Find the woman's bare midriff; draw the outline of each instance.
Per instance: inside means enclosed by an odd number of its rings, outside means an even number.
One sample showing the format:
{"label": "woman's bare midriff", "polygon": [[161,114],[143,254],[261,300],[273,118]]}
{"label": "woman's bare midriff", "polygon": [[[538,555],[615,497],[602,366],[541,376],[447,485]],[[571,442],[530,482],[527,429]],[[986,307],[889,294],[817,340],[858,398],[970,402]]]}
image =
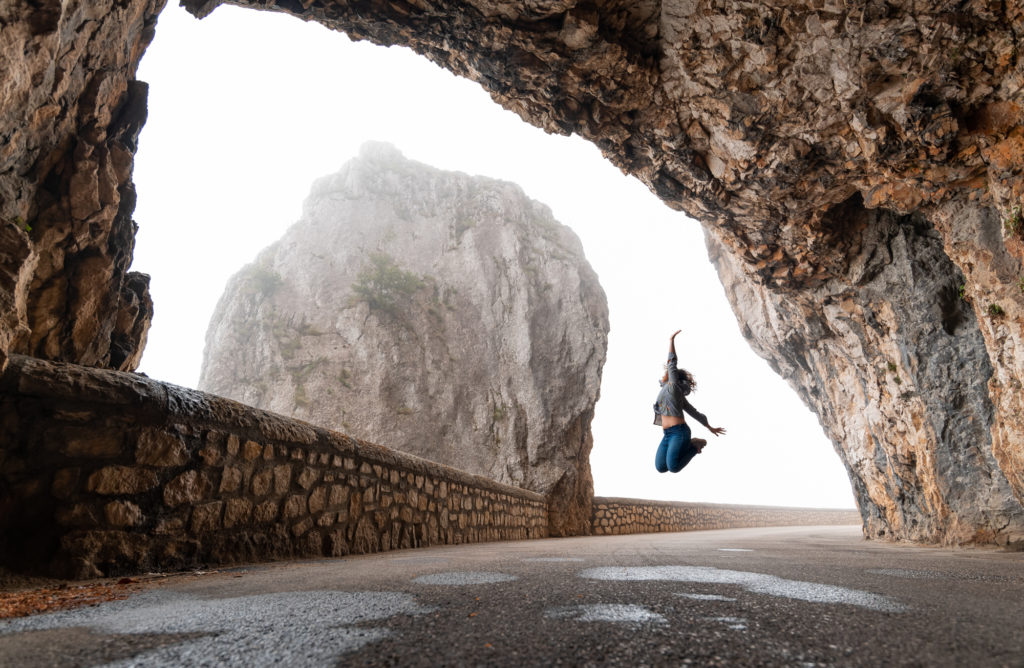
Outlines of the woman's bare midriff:
{"label": "woman's bare midriff", "polygon": [[685,423],[685,419],[680,416],[672,416],[662,415],[662,425],[663,429],[667,429],[674,426]]}

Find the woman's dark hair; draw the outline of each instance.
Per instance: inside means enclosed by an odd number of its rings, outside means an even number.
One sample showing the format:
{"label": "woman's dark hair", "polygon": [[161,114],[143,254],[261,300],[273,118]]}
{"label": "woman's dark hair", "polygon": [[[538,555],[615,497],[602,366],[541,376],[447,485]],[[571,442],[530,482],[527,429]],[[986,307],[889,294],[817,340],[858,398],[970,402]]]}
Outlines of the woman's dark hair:
{"label": "woman's dark hair", "polygon": [[679,387],[684,397],[697,389],[697,384],[694,378],[690,372],[684,369],[677,367],[679,379],[677,384]]}

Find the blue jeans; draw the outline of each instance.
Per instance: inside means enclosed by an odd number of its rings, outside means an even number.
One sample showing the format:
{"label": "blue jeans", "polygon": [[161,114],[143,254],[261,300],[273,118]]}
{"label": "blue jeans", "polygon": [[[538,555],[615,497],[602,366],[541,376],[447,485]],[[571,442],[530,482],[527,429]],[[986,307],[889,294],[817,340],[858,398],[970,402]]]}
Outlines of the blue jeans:
{"label": "blue jeans", "polygon": [[655,466],[658,472],[663,473],[669,471],[674,473],[682,470],[699,451],[691,444],[691,431],[687,424],[683,423],[665,429],[663,438],[658,447],[655,458]]}

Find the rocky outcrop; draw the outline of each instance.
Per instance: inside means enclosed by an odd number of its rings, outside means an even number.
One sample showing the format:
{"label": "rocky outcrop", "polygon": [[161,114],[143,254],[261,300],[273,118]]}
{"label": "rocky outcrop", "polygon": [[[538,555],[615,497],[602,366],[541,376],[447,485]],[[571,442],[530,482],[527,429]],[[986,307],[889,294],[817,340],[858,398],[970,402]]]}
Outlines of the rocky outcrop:
{"label": "rocky outcrop", "polygon": [[777,289],[750,282],[741,262],[710,237],[712,256],[752,345],[791,383],[820,418],[849,470],[868,536],[890,536],[929,541],[940,537],[947,542],[1005,542],[1020,534],[1020,506],[991,446],[995,407],[989,388],[993,372],[981,326],[992,326],[989,315],[978,316],[964,291],[964,276],[943,250],[942,238],[923,216],[868,210],[855,201],[834,212],[836,223],[846,226],[851,249],[848,269],[814,289],[790,293],[782,300]]}
{"label": "rocky outcrop", "polygon": [[[382,44],[404,44],[452,71],[481,83],[498,102],[546,131],[579,134],[598,145],[607,158],[648,185],[665,202],[700,219],[741,323],[756,349],[783,372],[818,414],[850,471],[868,535],[939,542],[1009,542],[1024,538],[1024,421],[1020,416],[1024,375],[1022,261],[1024,257],[1022,89],[1024,66],[1019,56],[1024,17],[1020,3],[889,0],[745,3],[732,1],[607,2],[476,0],[464,3],[234,0],[232,4],[286,12]],[[46,2],[5,4],[2,35],[5,72],[16,72],[0,107],[0,210],[4,216],[0,268],[0,347],[103,365],[119,361],[104,352],[118,333],[128,360],[142,322],[143,291],[126,290],[118,259],[131,254],[126,219],[93,213],[113,205],[112,182],[125,209],[125,161],[109,138],[122,136],[119,109],[138,109],[132,74],[159,2]],[[213,11],[221,0],[183,0],[197,16]],[[19,234],[20,223],[56,235],[53,244]],[[37,43],[61,58],[41,57]]]}
{"label": "rocky outcrop", "polygon": [[80,0],[10,1],[0,6],[0,68],[4,72],[0,93],[0,369],[9,352],[125,370],[138,366],[152,314],[147,275],[129,272],[136,228],[132,216],[136,198],[131,176],[137,136],[145,119],[147,87],[133,78],[139,59],[152,37],[155,20],[165,0],[92,1]]}
{"label": "rocky outcrop", "polygon": [[553,219],[549,208],[529,199],[513,184],[434,169],[408,160],[390,145],[368,143],[340,172],[314,183],[300,220],[281,239],[230,280],[210,323],[199,388],[307,421],[505,483],[549,495],[552,534],[561,535],[587,532],[593,488],[588,457],[593,443],[590,430],[607,346],[608,316],[604,294],[573,232]]}
{"label": "rocky outcrop", "polygon": [[[646,183],[666,203],[699,218],[741,324],[757,350],[778,368],[817,412],[851,474],[868,535],[938,542],[1006,542],[1024,539],[1024,425],[1018,417],[1024,368],[1020,337],[1024,314],[1021,229],[1022,65],[1017,56],[1024,19],[1018,4],[971,2],[740,3],[690,0],[656,3],[497,2],[481,0],[457,6],[242,0],[234,4],[288,12],[378,43],[403,44],[489,89],[496,101],[550,132],[576,132],[598,144],[607,158]],[[213,10],[218,0],[184,0],[197,16]]]}

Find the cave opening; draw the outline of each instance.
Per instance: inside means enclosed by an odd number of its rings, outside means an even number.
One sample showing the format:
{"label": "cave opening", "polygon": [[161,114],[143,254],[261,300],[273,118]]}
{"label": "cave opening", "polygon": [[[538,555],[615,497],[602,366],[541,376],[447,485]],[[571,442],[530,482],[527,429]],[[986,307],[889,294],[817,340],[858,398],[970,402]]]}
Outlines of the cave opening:
{"label": "cave opening", "polygon": [[[139,78],[150,83],[149,118],[141,136],[134,175],[140,197],[135,217],[140,223],[134,268],[151,274],[156,314],[140,370],[158,379],[193,387],[198,376],[204,330],[226,280],[294,222],[312,180],[336,170],[366,138],[390,141],[411,158],[446,169],[478,173],[517,182],[579,235],[607,294],[612,319],[609,353],[593,428],[595,445],[591,458],[598,495],[827,507],[852,507],[849,480],[814,416],[743,340],[707,257],[699,225],[668,209],[639,182],[623,176],[582,139],[547,135],[494,104],[476,84],[457,78],[404,49],[375,47],[283,15],[223,7],[199,22],[174,5],[160,17],[155,40],[141,63]],[[691,355],[684,363],[701,379],[700,409],[731,429],[728,438],[716,442],[683,492],[671,478],[656,478],[651,461],[658,434],[649,415],[669,333],[682,326]],[[685,299],[667,309],[658,287],[684,284]],[[769,452],[783,446],[800,466],[782,465]]]}

